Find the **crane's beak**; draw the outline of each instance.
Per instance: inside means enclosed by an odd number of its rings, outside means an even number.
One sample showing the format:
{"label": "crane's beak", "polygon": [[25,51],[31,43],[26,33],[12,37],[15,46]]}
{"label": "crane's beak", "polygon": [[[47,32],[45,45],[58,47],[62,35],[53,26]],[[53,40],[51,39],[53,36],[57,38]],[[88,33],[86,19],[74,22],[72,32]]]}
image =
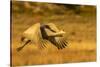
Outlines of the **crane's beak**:
{"label": "crane's beak", "polygon": [[60,32],[50,34],[49,36],[55,36],[53,37],[59,36],[61,36],[66,33],[63,31],[58,31]]}
{"label": "crane's beak", "polygon": [[64,34],[67,33],[61,30],[59,33],[62,34]]}

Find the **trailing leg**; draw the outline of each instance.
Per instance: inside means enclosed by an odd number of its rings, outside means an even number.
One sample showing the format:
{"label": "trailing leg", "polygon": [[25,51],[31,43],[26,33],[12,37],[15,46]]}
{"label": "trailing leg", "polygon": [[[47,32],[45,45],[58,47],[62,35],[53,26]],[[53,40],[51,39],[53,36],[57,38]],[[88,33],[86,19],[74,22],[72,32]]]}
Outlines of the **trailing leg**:
{"label": "trailing leg", "polygon": [[19,51],[23,49],[30,41],[31,40],[27,40],[21,47],[17,48],[17,51]]}

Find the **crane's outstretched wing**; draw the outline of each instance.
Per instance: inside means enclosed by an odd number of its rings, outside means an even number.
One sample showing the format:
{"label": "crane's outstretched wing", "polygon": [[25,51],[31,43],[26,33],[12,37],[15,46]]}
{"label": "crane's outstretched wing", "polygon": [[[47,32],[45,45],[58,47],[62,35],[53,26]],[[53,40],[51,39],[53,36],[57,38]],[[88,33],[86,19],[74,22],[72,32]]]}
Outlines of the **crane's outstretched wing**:
{"label": "crane's outstretched wing", "polygon": [[40,23],[37,23],[35,24],[30,27],[24,32],[22,36],[23,36],[29,39],[30,40],[32,40],[37,41],[38,37],[38,35],[40,27]]}
{"label": "crane's outstretched wing", "polygon": [[64,37],[55,37],[55,39],[58,44],[57,47],[58,45],[58,49],[60,49],[65,48],[68,44],[68,43]]}
{"label": "crane's outstretched wing", "polygon": [[56,25],[52,23],[48,23],[47,25],[53,30],[56,32],[57,32],[61,31],[56,27]]}
{"label": "crane's outstretched wing", "polygon": [[65,38],[64,40],[64,37],[51,37],[49,40],[51,43],[59,49],[61,49],[65,48],[68,44],[68,43]]}
{"label": "crane's outstretched wing", "polygon": [[37,23],[33,25],[24,32],[22,36],[27,38],[28,39],[32,41],[30,42],[34,42],[33,43],[38,45],[40,47],[47,47],[45,45],[47,41],[43,39],[41,34],[40,27],[40,23]]}
{"label": "crane's outstretched wing", "polygon": [[[49,24],[45,24],[47,25],[54,31],[56,32],[53,32],[45,28],[45,30],[48,36],[48,41],[49,41],[59,49],[61,49],[65,48],[68,44],[66,40],[65,38],[64,40],[63,34],[65,33],[61,33],[61,31],[57,28],[55,24],[51,23],[47,23]],[[60,37],[60,35],[61,35],[61,36]]]}
{"label": "crane's outstretched wing", "polygon": [[[67,43],[65,39],[62,38],[64,37],[53,37],[55,36],[51,37],[48,36],[48,39],[43,39],[42,34],[43,34],[40,29],[40,25],[41,27],[40,23],[37,23],[35,24],[29,28],[23,33],[23,37],[28,38],[26,39],[31,40],[31,43],[32,41],[35,45],[36,44],[41,48],[47,47],[45,46],[48,44],[48,40],[49,41],[59,49],[65,48],[66,45],[67,47]],[[59,29],[54,25],[56,24],[50,23],[46,24],[53,30],[56,32],[51,32],[51,34],[57,32],[55,33],[59,32]],[[50,32],[46,31],[45,31],[49,36]]]}

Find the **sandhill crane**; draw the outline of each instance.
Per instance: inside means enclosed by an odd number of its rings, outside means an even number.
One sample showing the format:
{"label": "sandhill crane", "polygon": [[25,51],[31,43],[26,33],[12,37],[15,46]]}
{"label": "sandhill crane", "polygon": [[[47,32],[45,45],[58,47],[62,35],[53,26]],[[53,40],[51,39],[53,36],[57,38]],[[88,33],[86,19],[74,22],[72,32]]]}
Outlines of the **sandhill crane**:
{"label": "sandhill crane", "polygon": [[61,30],[61,31],[57,28],[55,24],[51,23],[44,24],[38,23],[35,24],[29,28],[24,32],[22,36],[21,41],[25,43],[20,47],[16,49],[18,50],[16,51],[19,51],[26,45],[30,42],[32,41],[33,43],[37,44],[42,47],[44,47],[42,48],[46,47],[46,45],[47,43],[45,42],[49,41],[50,42],[59,49],[62,49],[66,47],[68,43],[67,42],[64,38],[63,34],[65,34],[65,32]]}

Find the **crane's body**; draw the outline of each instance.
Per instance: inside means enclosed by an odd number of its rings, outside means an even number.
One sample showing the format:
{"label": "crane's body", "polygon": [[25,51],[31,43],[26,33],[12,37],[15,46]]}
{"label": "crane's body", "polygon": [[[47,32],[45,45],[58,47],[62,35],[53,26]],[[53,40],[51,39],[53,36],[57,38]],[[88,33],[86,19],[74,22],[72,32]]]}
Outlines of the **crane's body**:
{"label": "crane's body", "polygon": [[65,35],[65,32],[61,30],[61,31],[54,25],[56,24],[51,23],[43,24],[39,23],[37,23],[33,25],[25,31],[22,35],[21,41],[24,42],[25,42],[23,46],[20,47],[16,50],[20,51],[24,46],[30,42],[32,42],[41,46],[45,46],[46,45],[45,42],[48,41],[52,43],[54,45],[59,49],[65,48],[66,45],[67,47],[67,43],[63,36],[64,33]]}

